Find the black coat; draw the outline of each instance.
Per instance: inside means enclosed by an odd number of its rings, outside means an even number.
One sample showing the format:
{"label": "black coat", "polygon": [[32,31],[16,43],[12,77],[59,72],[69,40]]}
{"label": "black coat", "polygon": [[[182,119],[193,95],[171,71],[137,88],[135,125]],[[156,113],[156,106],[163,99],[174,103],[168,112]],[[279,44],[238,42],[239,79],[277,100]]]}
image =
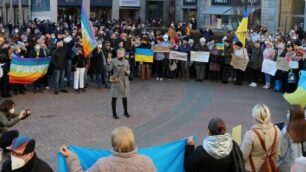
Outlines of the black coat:
{"label": "black coat", "polygon": [[54,69],[60,70],[64,70],[66,66],[67,62],[67,57],[65,51],[65,49],[63,48],[59,48],[55,50],[52,54],[52,62]]}
{"label": "black coat", "polygon": [[3,71],[3,77],[8,77],[8,75],[10,68],[10,60],[7,55],[7,50],[2,50],[0,53],[0,63],[4,63],[3,67],[2,65]]}
{"label": "black coat", "polygon": [[103,68],[105,64],[106,66],[106,62],[105,53],[104,55],[103,51],[98,52],[98,49],[95,49],[92,53],[91,63],[93,72],[96,73],[101,73],[103,72]]}
{"label": "black coat", "polygon": [[44,53],[42,49],[40,49],[39,55],[35,50],[34,48],[31,52],[30,50],[29,58],[40,58],[47,57],[47,54]]}
{"label": "black coat", "polygon": [[203,146],[203,145],[198,146],[194,151],[194,145],[187,145],[185,148],[184,167],[186,171],[187,172],[245,172],[243,157],[241,152],[237,143],[233,141],[233,147],[232,151],[229,156],[226,157],[222,159],[215,159],[207,153]]}
{"label": "black coat", "polygon": [[1,172],[53,172],[52,168],[46,163],[42,160],[40,159],[35,155],[25,166],[19,169],[12,171],[11,166],[11,159],[6,160],[4,163],[3,163]]}
{"label": "black coat", "polygon": [[72,60],[72,65],[74,65],[78,68],[85,68],[87,63],[87,61],[84,56],[83,54],[79,54],[81,55],[76,55]]}

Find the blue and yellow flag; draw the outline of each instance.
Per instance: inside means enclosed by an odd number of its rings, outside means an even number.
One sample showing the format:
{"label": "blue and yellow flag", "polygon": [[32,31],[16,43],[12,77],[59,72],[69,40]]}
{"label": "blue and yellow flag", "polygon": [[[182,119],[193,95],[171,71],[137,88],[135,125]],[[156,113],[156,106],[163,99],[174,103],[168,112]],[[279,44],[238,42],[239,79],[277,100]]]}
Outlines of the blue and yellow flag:
{"label": "blue and yellow flag", "polygon": [[306,71],[301,71],[300,79],[299,82],[297,90],[293,93],[289,94],[284,94],[284,97],[287,102],[292,105],[295,104],[303,106],[306,106]]}
{"label": "blue and yellow flag", "polygon": [[136,48],[135,56],[135,60],[138,62],[142,62],[153,63],[153,56],[154,52],[150,49],[138,48]]}
{"label": "blue and yellow flag", "polygon": [[[185,138],[177,141],[165,144],[152,147],[139,149],[138,153],[150,157],[154,164],[158,172],[184,172],[184,157],[185,147],[187,143]],[[107,150],[100,150],[94,149],[84,148],[73,146],[69,146],[69,149],[78,156],[82,170],[86,170],[92,166],[98,159],[107,157],[111,155],[111,151]],[[69,172],[69,170],[66,162],[66,158],[61,155],[61,153],[58,153],[58,172]]]}
{"label": "blue and yellow flag", "polygon": [[216,49],[219,50],[224,50],[224,43],[217,43],[216,45]]}
{"label": "blue and yellow flag", "polygon": [[249,12],[250,8],[248,6],[244,14],[244,16],[241,21],[238,28],[237,29],[235,33],[235,42],[236,42],[240,41],[243,45],[244,47],[245,45],[245,39],[246,39],[245,35],[247,31],[248,27],[248,20]]}

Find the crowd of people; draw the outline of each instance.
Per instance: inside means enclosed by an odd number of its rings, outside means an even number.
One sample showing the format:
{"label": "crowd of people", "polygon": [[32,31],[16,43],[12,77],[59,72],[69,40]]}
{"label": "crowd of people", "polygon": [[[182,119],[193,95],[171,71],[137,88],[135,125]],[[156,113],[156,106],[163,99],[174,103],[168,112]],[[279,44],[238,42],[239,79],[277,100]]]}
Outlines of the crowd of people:
{"label": "crowd of people", "polygon": [[[235,85],[242,85],[245,81],[249,81],[251,87],[257,87],[259,83],[264,82],[263,88],[269,89],[274,85],[282,86],[275,91],[284,92],[292,92],[296,89],[300,70],[306,70],[305,49],[303,45],[305,41],[305,33],[299,28],[292,29],[287,37],[279,28],[275,35],[270,35],[266,28],[255,27],[247,33],[245,46],[240,42],[235,42],[228,33],[220,37],[216,36],[210,27],[202,27],[199,32],[203,36],[192,40],[190,23],[171,24],[167,32],[156,30],[149,30],[145,24],[127,20],[102,21],[98,20],[92,22],[98,44],[95,50],[86,59],[84,55],[80,22],[73,23],[63,22],[56,24],[49,21],[34,20],[29,22],[21,27],[6,26],[0,25],[0,61],[3,71],[3,75],[1,79],[1,97],[12,97],[11,91],[15,94],[24,94],[29,87],[22,84],[9,84],[10,59],[13,53],[23,58],[30,58],[53,57],[47,75],[33,83],[33,92],[37,93],[52,88],[55,94],[68,92],[67,86],[72,86],[75,93],[79,94],[86,91],[85,89],[90,81],[94,81],[99,90],[102,86],[110,89],[109,79],[113,72],[109,70],[110,60],[116,58],[118,49],[124,48],[126,52],[124,58],[128,60],[130,69],[129,80],[138,77],[142,80],[149,80],[153,77],[160,81],[180,78],[187,81],[192,77],[200,82],[206,79],[213,82],[220,81],[224,84],[234,81]],[[188,61],[169,60],[169,53],[154,53],[154,63],[135,62],[135,48],[152,49],[153,46],[161,46],[170,47],[170,51],[176,51],[188,53]],[[289,61],[295,61],[299,63],[299,67],[288,71],[278,70],[274,76],[261,72],[262,62],[266,59],[276,61],[282,57]],[[190,51],[210,51],[209,63],[197,62],[190,61]],[[231,60],[233,55],[245,60],[247,64],[247,70],[236,69],[231,66]],[[224,50],[217,49],[216,43],[224,43]]]}
{"label": "crowd of people", "polygon": [[[242,42],[234,42],[229,33],[218,39],[210,27],[204,27],[200,29],[201,37],[197,39],[192,39],[191,28],[188,23],[171,24],[167,32],[147,30],[146,25],[127,20],[109,21],[92,21],[98,45],[88,57],[84,57],[81,26],[80,22],[75,23],[61,22],[57,24],[47,21],[33,20],[21,27],[6,26],[0,25],[0,61],[3,71],[0,88],[2,97],[7,98],[12,96],[11,91],[15,94],[25,94],[31,87],[21,84],[9,84],[10,61],[13,53],[22,58],[39,58],[51,56],[51,63],[47,74],[32,84],[34,93],[41,93],[45,90],[52,89],[56,95],[69,92],[67,87],[72,87],[75,94],[85,93],[89,82],[94,81],[97,89],[106,88],[111,88],[113,119],[119,119],[116,110],[116,98],[122,98],[124,110],[124,116],[130,117],[127,108],[127,97],[129,90],[129,84],[136,76],[142,80],[151,80],[152,76],[158,81],[181,79],[187,82],[193,76],[198,83],[206,79],[212,82],[220,82],[224,84],[232,82],[236,85],[240,85],[249,80],[251,87],[258,87],[262,78],[265,84],[263,88],[268,89],[275,85],[282,85],[275,91],[284,92],[292,92],[296,89],[299,78],[299,71],[306,70],[306,54],[303,45],[305,41],[305,33],[299,28],[293,29],[287,37],[279,28],[275,35],[270,35],[265,27],[257,27],[249,30],[245,46]],[[306,125],[304,107],[296,105],[290,106],[288,114],[288,125],[281,131],[271,123],[271,115],[267,105],[258,104],[253,108],[252,113],[255,123],[245,135],[243,142],[239,147],[226,131],[226,126],[223,120],[218,118],[212,119],[208,126],[209,136],[205,137],[202,145],[196,147],[193,138],[188,138],[185,153],[184,167],[186,171],[263,171],[263,165],[267,157],[277,161],[279,170],[283,172],[292,171],[302,171],[306,169],[306,137],[305,133]],[[53,171],[48,165],[37,157],[34,150],[36,144],[33,139],[19,135],[18,131],[9,131],[10,127],[31,115],[31,110],[27,109],[16,115],[14,102],[7,100],[0,105],[0,146],[3,152],[10,152],[10,158],[3,163],[2,171]],[[112,136],[113,156],[98,161],[87,171],[120,171],[127,168],[133,171],[157,171],[150,158],[137,154],[134,135],[132,130],[126,127],[120,127],[113,131]],[[135,62],[135,48],[151,49],[155,46],[162,46],[169,47],[173,51],[188,53],[188,61],[171,60],[168,53],[159,52],[154,54],[154,63]],[[287,71],[277,70],[275,76],[261,72],[263,60],[267,59],[275,61],[283,57],[288,61],[298,62],[298,67]],[[66,158],[71,171],[82,171],[78,157],[64,146],[59,150]],[[209,63],[190,61],[190,51],[210,51],[210,59]],[[247,70],[242,70],[231,65],[233,55],[247,62]],[[224,43],[224,50],[218,49],[216,43]],[[117,164],[124,163],[124,167]],[[140,34],[135,32],[141,30]]]}
{"label": "crowd of people", "polygon": [[[277,126],[272,123],[270,110],[265,104],[258,104],[253,107],[250,117],[254,119],[254,124],[245,134],[241,145],[240,146],[235,142],[227,131],[226,123],[221,118],[215,118],[211,119],[208,125],[208,134],[205,136],[201,145],[195,147],[195,141],[193,136],[189,137],[186,142],[184,157],[184,168],[187,172],[200,171],[231,172],[265,172],[270,169],[273,172],[306,172],[306,133],[301,131],[306,131],[306,109],[299,105],[290,105],[287,115],[287,124],[280,130]],[[21,111],[19,115],[15,112],[15,103],[9,100],[6,100],[0,104],[1,124],[1,129],[0,146],[5,160],[2,165],[2,172],[19,172],[33,171],[31,172],[53,171],[51,167],[37,156],[35,152],[35,140],[26,136],[19,136],[18,130],[8,130],[13,125],[31,115],[31,109]],[[99,159],[96,163],[87,169],[88,172],[120,171],[147,172],[153,172],[157,171],[155,165],[149,157],[138,154],[133,131],[127,127],[122,126],[113,130],[111,138],[111,144],[113,148],[111,156]],[[70,171],[77,172],[82,172],[83,170],[77,155],[76,155],[64,145],[59,150],[66,159],[67,166]],[[269,165],[266,164],[268,159]]]}

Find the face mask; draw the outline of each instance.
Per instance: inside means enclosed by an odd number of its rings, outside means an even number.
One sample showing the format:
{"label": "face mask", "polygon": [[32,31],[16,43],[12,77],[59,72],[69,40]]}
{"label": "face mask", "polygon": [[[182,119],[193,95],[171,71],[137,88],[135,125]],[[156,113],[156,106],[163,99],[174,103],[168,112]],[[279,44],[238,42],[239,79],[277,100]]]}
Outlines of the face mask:
{"label": "face mask", "polygon": [[11,156],[11,166],[12,170],[14,170],[22,168],[24,166],[25,166],[26,163],[25,160],[22,159],[14,156],[12,154]]}
{"label": "face mask", "polygon": [[163,40],[166,42],[169,40],[166,38]]}
{"label": "face mask", "polygon": [[7,111],[11,114],[14,114],[15,112],[15,108],[13,108]]}
{"label": "face mask", "polygon": [[102,44],[98,44],[98,48],[102,48]]}
{"label": "face mask", "polygon": [[50,37],[53,39],[56,37],[53,35]]}
{"label": "face mask", "polygon": [[268,41],[265,41],[265,44],[268,44]]}
{"label": "face mask", "polygon": [[40,46],[38,46],[36,47],[35,48],[36,51],[40,50]]}
{"label": "face mask", "polygon": [[293,40],[297,39],[297,37],[292,37]]}

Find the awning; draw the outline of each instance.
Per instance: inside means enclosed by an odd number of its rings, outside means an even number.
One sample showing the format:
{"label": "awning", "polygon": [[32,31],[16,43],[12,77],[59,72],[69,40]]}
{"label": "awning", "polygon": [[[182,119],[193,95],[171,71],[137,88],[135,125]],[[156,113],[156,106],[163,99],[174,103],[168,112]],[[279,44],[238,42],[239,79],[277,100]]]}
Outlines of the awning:
{"label": "awning", "polygon": [[[212,6],[206,10],[203,11],[203,14],[216,15],[234,15],[233,8],[234,7],[228,6]],[[240,8],[238,8],[237,11],[238,15],[243,15],[245,11]],[[252,13],[258,9],[260,9],[260,7],[258,7],[254,6],[252,9],[251,13]]]}

